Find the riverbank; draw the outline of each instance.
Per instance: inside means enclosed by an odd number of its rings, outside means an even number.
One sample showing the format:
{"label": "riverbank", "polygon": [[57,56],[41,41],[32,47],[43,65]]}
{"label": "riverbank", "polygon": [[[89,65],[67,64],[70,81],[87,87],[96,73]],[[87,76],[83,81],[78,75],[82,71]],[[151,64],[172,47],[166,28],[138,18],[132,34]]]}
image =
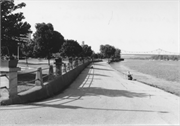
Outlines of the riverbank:
{"label": "riverbank", "polygon": [[[111,64],[111,67],[118,71],[121,74],[127,73],[127,71],[130,71],[132,75],[134,80],[138,81],[151,86],[162,89],[163,90],[176,95],[179,96],[180,96],[180,87],[179,82],[166,80],[161,78],[155,77],[155,76],[143,73],[131,68],[128,67],[124,64],[126,63],[115,63]],[[151,68],[152,70],[154,69],[152,68]]]}

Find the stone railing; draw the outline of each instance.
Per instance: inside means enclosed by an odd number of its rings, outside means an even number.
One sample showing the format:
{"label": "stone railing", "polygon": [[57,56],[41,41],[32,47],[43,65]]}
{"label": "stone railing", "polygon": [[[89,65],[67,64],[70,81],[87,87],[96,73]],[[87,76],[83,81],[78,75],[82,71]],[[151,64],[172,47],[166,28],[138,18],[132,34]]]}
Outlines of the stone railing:
{"label": "stone railing", "polygon": [[[49,92],[47,88],[50,84],[50,83],[54,83],[55,80],[57,84],[57,79],[62,77],[64,78],[62,82],[62,80],[60,80],[61,82],[59,83],[64,83],[65,85],[69,85],[69,83],[73,81],[70,80],[74,80],[74,79],[80,71],[82,71],[89,62],[90,64],[90,60],[86,60],[83,65],[83,62],[75,62],[71,64],[67,64],[60,62],[56,61],[54,66],[51,65],[48,69],[49,69],[49,74],[46,76],[42,76],[42,70],[46,70],[44,69],[39,68],[35,71],[32,72],[36,72],[36,76],[34,80],[32,80],[30,81],[35,83],[33,88],[23,92],[18,93],[17,90],[18,83],[17,78],[17,71],[21,69],[19,68],[14,69],[14,71],[7,71],[6,73],[2,74],[1,74],[3,78],[7,76],[6,81],[2,79],[0,80],[2,84],[0,86],[0,101],[2,104],[15,103],[25,103],[29,101],[34,101],[36,98],[34,100],[34,97],[30,100],[21,99],[19,102],[19,98],[26,95],[26,94],[30,95],[30,93],[35,92],[32,90],[37,90],[37,88],[40,90],[46,88],[47,92]],[[46,77],[48,81],[44,82],[43,83],[43,78],[44,78]],[[48,97],[47,94],[43,94],[43,97]],[[18,99],[17,101],[12,102],[12,99]],[[20,83],[26,83],[31,82],[29,81],[25,81],[23,82]],[[69,76],[68,80],[65,80],[66,76]],[[58,89],[59,90],[64,87],[62,87]],[[56,91],[53,92],[53,93],[54,94]],[[54,71],[55,68],[55,73]],[[25,74],[27,74],[26,72]],[[13,77],[12,75],[13,73]],[[57,88],[55,89],[57,90]],[[35,97],[37,97],[36,95]],[[12,80],[14,81],[11,81]],[[3,102],[4,101],[6,102]]]}

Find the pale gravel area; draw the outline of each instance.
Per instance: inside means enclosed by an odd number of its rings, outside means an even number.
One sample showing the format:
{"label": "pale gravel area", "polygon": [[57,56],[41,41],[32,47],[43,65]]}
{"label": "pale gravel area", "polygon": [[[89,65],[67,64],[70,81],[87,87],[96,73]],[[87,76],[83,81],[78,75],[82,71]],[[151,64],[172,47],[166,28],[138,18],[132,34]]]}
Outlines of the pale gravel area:
{"label": "pale gravel area", "polygon": [[91,65],[84,70],[72,84],[71,86],[62,93],[52,98],[39,102],[23,105],[0,106],[0,125],[4,125],[6,124],[11,125],[15,124],[28,125],[64,125],[68,126],[81,125],[95,125],[100,126],[129,125],[172,125],[174,124],[179,125],[180,123],[179,109],[180,101],[179,97],[161,90],[144,84],[136,81],[130,81],[126,79],[116,71],[109,66],[106,62],[93,63],[94,70],[90,68]]}

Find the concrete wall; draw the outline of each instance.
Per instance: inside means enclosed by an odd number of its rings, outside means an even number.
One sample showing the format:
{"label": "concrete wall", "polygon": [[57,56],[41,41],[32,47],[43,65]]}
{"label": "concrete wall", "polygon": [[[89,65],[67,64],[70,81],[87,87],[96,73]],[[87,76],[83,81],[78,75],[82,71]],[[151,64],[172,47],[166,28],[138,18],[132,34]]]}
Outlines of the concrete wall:
{"label": "concrete wall", "polygon": [[84,69],[85,68],[91,63],[89,62],[79,66],[63,75],[55,78],[55,79],[51,81],[47,84],[42,87],[40,86],[36,86],[27,91],[20,93],[16,96],[7,100],[2,101],[1,104],[2,105],[17,104],[21,104],[26,103],[39,101],[47,98],[51,97],[60,93],[68,87],[77,77]]}

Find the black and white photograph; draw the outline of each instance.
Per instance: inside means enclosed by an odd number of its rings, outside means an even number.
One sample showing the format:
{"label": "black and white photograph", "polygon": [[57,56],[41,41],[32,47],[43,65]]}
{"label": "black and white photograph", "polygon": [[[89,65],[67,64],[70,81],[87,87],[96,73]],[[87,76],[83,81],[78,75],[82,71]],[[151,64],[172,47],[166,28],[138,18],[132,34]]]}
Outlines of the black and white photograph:
{"label": "black and white photograph", "polygon": [[106,126],[176,126],[180,126],[180,0],[0,0],[0,58],[0,126]]}

